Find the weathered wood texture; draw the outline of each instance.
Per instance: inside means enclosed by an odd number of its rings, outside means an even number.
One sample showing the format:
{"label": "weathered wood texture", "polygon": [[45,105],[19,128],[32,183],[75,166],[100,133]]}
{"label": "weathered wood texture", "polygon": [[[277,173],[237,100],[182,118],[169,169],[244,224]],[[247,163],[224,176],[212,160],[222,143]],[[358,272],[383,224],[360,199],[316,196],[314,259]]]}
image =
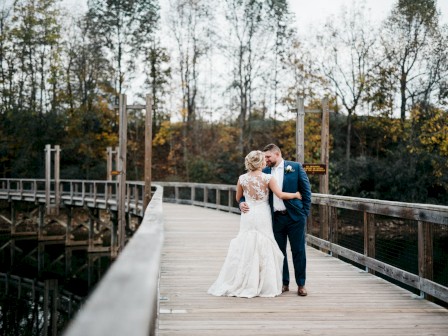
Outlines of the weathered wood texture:
{"label": "weathered wood texture", "polygon": [[448,335],[448,310],[428,301],[416,297],[408,291],[312,248],[308,248],[307,287],[310,294],[306,297],[297,297],[295,283],[290,286],[291,291],[274,298],[259,298],[247,299],[228,297],[214,297],[206,293],[208,288],[216,278],[224,260],[230,240],[237,235],[239,224],[239,216],[231,213],[189,206],[164,203],[165,241],[162,256],[160,287],[160,302],[157,334],[161,336],[168,335],[230,335],[234,336],[255,335],[364,335]]}
{"label": "weathered wood texture", "polygon": [[163,241],[162,188],[158,187],[146,210],[143,221],[137,231],[108,271],[70,325],[64,334],[66,336],[140,336],[154,335],[157,312],[159,268]]}

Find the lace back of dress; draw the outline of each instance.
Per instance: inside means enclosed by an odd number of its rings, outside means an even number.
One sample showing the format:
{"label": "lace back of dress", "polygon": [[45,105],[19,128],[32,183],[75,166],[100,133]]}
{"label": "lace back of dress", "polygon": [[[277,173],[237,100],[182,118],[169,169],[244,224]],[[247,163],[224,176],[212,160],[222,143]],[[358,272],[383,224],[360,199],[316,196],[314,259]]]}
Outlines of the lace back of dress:
{"label": "lace back of dress", "polygon": [[269,194],[269,190],[268,185],[271,175],[262,174],[256,176],[252,176],[248,174],[241,175],[241,184],[246,198],[249,198],[254,201],[264,201],[268,199]]}

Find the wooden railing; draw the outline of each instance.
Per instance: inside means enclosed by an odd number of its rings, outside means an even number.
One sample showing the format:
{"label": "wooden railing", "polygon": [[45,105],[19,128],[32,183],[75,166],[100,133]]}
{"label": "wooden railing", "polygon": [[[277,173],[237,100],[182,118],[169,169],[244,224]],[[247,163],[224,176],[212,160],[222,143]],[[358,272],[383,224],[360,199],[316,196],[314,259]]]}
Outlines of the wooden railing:
{"label": "wooden railing", "polygon": [[65,336],[106,335],[110,336],[119,335],[155,335],[156,319],[158,307],[158,284],[161,253],[163,242],[163,222],[162,203],[163,187],[155,186],[156,190],[146,210],[142,223],[137,231],[113,264],[64,334]]}
{"label": "wooden railing", "polygon": [[[58,186],[59,190],[59,194],[55,193],[55,188],[54,181],[51,182],[51,189],[49,192],[50,206],[60,205],[73,206],[85,206],[93,208],[117,210],[117,202],[118,184],[116,181],[86,180],[60,180]],[[45,179],[0,179],[0,199],[4,199],[12,201],[25,201],[45,204],[46,198]],[[126,211],[138,216],[143,216],[144,212],[142,208],[143,201],[144,183],[139,181],[131,181],[126,183]],[[60,199],[55,199],[57,194]]]}
{"label": "wooden railing", "polygon": [[[320,226],[317,233],[307,235],[308,244],[317,247],[334,255],[347,259],[365,267],[368,271],[382,274],[405,285],[409,286],[421,291],[421,294],[427,294],[448,303],[448,286],[434,282],[432,278],[433,270],[432,246],[434,225],[441,226],[444,232],[448,232],[448,206],[406,203],[341,196],[318,194],[312,194],[312,206],[320,208],[317,216],[310,215],[308,219],[308,233],[315,232],[312,228],[316,226],[316,222]],[[418,275],[388,264],[375,258],[375,231],[380,222],[375,221],[375,216],[386,216],[410,221],[417,226],[418,234]],[[159,182],[164,188],[164,201],[201,206],[232,212],[239,213],[238,205],[235,199],[236,188],[232,185],[222,185],[174,182]],[[340,231],[340,221],[338,221],[338,212],[344,209],[353,210],[362,214],[363,221],[364,247],[364,253],[359,253],[338,244],[338,231]]]}
{"label": "wooden railing", "polygon": [[[336,256],[342,257],[411,287],[448,303],[448,287],[431,280],[433,227],[439,226],[446,230],[448,226],[448,207],[444,206],[404,203],[330,195],[312,194],[312,204],[319,209],[318,214],[309,216],[309,232],[313,232],[316,222],[320,226],[317,235],[307,234],[308,243]],[[163,235],[162,201],[194,205],[238,213],[238,207],[235,197],[235,186],[193,183],[153,182],[157,189],[146,211],[142,222],[138,230],[92,294],[65,334],[70,336],[75,335],[126,335],[154,334],[158,300],[158,281]],[[418,258],[419,270],[417,274],[390,265],[375,258],[375,233],[377,216],[386,216],[415,222],[418,229]],[[357,252],[338,244],[338,233],[341,222],[337,214],[342,210],[350,210],[363,214],[364,253]],[[98,185],[107,187],[110,182],[100,181],[77,181],[80,187],[76,189],[70,181],[60,181],[68,186],[61,194],[62,202],[94,202],[98,206],[113,203],[112,199],[107,197],[105,189],[99,190]],[[0,198],[19,199],[25,200],[31,198],[41,203],[39,187],[24,187],[25,180],[21,180],[20,187],[0,188]],[[30,186],[41,183],[37,180],[27,180]],[[129,333],[129,324],[134,332]],[[133,185],[143,185],[140,181]]]}

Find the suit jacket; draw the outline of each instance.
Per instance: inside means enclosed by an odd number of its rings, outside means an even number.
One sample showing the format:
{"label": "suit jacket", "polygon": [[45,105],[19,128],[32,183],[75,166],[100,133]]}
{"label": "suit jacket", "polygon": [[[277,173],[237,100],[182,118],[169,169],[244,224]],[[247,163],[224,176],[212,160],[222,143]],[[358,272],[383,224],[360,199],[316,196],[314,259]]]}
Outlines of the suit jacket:
{"label": "suit jacket", "polygon": [[[305,171],[300,163],[291,161],[286,161],[285,159],[284,164],[285,169],[283,182],[282,191],[287,192],[294,193],[298,191],[302,194],[302,200],[297,199],[283,200],[286,208],[289,214],[293,220],[297,221],[304,218],[306,219],[309,213],[311,204],[311,189],[308,177]],[[270,190],[269,201],[271,208],[272,213],[273,211],[273,194]],[[267,174],[271,174],[271,167],[264,167],[263,172]],[[292,171],[287,171],[287,166],[291,166]]]}

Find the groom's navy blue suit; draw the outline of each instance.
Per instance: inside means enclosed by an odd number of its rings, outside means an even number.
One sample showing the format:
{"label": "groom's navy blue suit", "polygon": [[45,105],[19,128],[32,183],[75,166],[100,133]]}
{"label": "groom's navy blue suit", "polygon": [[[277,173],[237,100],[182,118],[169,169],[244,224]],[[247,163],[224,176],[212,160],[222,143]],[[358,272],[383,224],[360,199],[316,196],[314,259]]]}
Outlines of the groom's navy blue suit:
{"label": "groom's navy blue suit", "polygon": [[[274,212],[273,203],[273,195],[272,190],[269,195],[269,201],[272,213],[274,236],[280,249],[285,257],[283,271],[283,285],[289,285],[289,269],[286,255],[287,239],[289,238],[291,249],[297,286],[304,286],[306,278],[306,254],[305,250],[306,222],[310,209],[311,201],[311,189],[308,177],[300,163],[284,160],[284,175],[282,191],[293,193],[299,191],[302,196],[302,200],[297,199],[283,200],[285,206],[287,210],[287,215]],[[264,167],[263,172],[267,174],[271,174],[271,167]],[[287,166],[293,168],[288,171]]]}

